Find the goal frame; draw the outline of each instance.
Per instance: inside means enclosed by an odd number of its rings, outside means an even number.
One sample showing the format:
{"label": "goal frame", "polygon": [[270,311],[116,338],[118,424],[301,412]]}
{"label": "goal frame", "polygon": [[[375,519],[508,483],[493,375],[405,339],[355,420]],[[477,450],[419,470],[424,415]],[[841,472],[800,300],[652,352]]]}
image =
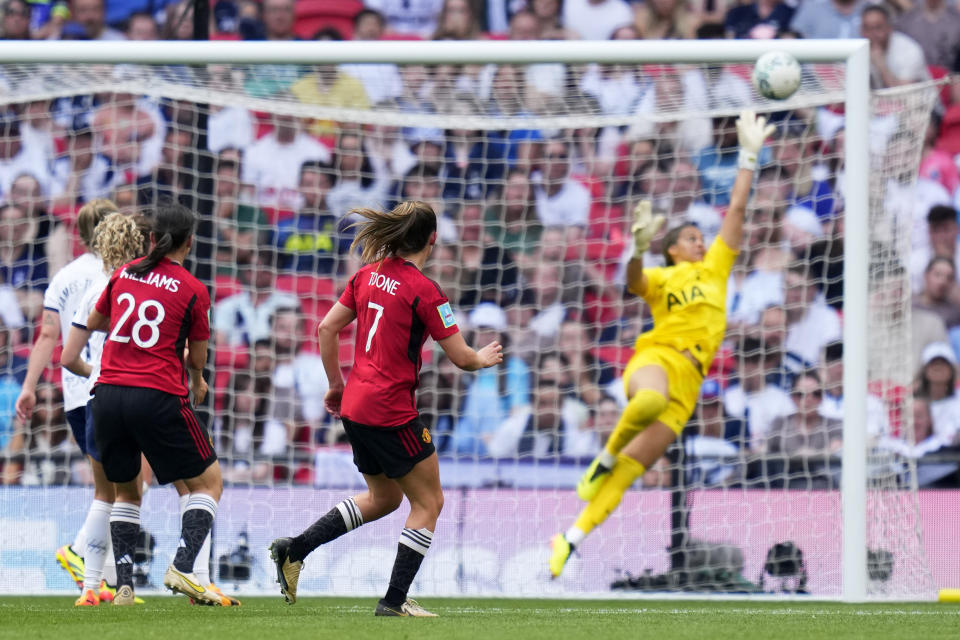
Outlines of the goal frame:
{"label": "goal frame", "polygon": [[[389,41],[367,42],[264,42],[198,41],[106,42],[68,41],[0,42],[0,64],[97,64],[339,64],[348,63],[445,64],[622,63],[750,63],[769,50],[790,52],[802,63],[843,63],[845,67],[845,213],[848,230],[869,228],[869,122],[870,118],[869,45],[866,39],[841,40],[617,41],[505,41],[425,42]],[[842,501],[842,600],[850,603],[867,601],[866,466],[868,270],[869,246],[868,233],[850,233],[844,238],[844,404],[841,495]]]}

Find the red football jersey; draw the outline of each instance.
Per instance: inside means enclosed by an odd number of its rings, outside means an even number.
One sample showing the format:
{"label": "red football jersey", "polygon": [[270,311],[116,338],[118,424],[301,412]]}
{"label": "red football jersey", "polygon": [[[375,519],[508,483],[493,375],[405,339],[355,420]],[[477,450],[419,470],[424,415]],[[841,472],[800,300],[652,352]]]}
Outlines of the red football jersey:
{"label": "red football jersey", "polygon": [[207,289],[182,266],[164,257],[155,269],[140,277],[127,273],[126,267],[118,269],[110,279],[96,305],[97,311],[110,318],[110,326],[103,348],[100,376],[97,383],[157,389],[178,396],[188,396],[188,381],[182,355],[187,341],[204,341],[210,338],[209,321],[210,298]]}
{"label": "red football jersey", "polygon": [[438,285],[424,275],[413,263],[401,258],[390,258],[364,266],[353,277],[338,301],[358,313],[354,365],[346,384],[341,406],[341,415],[355,422],[372,426],[397,426],[419,417],[414,402],[421,364],[421,350],[428,334],[436,341],[451,336],[459,330],[448,300]]}

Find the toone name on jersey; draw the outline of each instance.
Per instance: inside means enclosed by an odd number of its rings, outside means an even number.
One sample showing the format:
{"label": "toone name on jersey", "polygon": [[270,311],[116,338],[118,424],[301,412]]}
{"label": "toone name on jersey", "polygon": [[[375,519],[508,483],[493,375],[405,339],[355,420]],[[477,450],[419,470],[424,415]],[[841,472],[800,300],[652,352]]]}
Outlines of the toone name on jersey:
{"label": "toone name on jersey", "polygon": [[155,271],[149,273],[142,277],[129,273],[125,268],[119,277],[136,281],[175,293],[179,290],[180,280],[159,273]]}
{"label": "toone name on jersey", "polygon": [[392,278],[376,272],[371,272],[368,284],[370,286],[378,288],[391,295],[395,296],[398,288],[401,284],[399,280]]}

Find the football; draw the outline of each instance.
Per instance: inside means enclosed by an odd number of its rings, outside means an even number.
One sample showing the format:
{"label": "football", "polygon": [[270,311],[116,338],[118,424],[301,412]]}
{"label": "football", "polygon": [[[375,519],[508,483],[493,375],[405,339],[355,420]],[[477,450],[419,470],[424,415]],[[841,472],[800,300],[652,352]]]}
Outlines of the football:
{"label": "football", "polygon": [[795,57],[788,53],[780,51],[772,51],[764,54],[756,61],[752,75],[753,84],[759,94],[769,99],[780,100],[787,99],[797,91],[801,82],[801,66]]}

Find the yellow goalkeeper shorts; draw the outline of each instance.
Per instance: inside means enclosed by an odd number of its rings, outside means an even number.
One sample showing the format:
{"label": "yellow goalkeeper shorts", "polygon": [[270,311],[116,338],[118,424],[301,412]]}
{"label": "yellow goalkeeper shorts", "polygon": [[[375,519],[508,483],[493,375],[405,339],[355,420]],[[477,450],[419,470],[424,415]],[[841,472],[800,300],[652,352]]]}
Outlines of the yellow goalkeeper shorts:
{"label": "yellow goalkeeper shorts", "polygon": [[623,377],[625,391],[629,397],[629,381],[633,374],[640,369],[647,366],[658,366],[666,372],[668,380],[668,405],[658,419],[679,435],[690,418],[698,400],[703,377],[693,363],[685,356],[671,347],[650,342],[644,343],[638,342],[636,351],[627,364]]}

